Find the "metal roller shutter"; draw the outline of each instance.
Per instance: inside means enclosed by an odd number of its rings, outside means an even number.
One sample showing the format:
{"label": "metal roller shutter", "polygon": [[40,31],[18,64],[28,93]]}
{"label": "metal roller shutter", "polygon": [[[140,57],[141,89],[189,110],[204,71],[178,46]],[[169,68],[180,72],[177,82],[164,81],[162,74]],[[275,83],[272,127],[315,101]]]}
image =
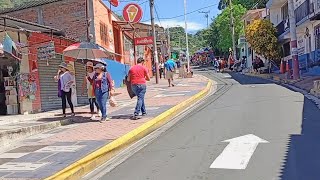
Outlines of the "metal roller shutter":
{"label": "metal roller shutter", "polygon": [[76,83],[77,99],[78,105],[87,105],[88,103],[87,89],[85,87],[85,91],[84,96],[80,95],[82,94],[82,87],[83,81],[85,77],[86,73],[86,68],[84,64],[77,62],[75,62],[75,75]]}
{"label": "metal roller shutter", "polygon": [[47,65],[47,61],[38,61],[39,79],[40,83],[40,87],[41,103],[42,111],[47,111],[51,110],[60,109],[61,107],[61,100],[58,96],[58,83],[54,81],[53,77],[57,74],[58,67],[62,61],[62,56],[60,55],[56,55],[56,58],[48,60],[49,64],[50,65]]}

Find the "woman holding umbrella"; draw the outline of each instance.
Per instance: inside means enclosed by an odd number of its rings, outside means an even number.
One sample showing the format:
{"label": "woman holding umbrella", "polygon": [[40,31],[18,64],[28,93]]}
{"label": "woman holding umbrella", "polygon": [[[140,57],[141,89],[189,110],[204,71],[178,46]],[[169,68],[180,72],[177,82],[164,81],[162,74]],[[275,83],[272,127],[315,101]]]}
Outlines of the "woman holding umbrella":
{"label": "woman holding umbrella", "polygon": [[112,80],[110,75],[106,70],[106,69],[105,65],[99,63],[94,66],[95,72],[95,74],[92,79],[89,75],[88,73],[87,77],[88,81],[94,85],[95,95],[99,107],[102,115],[100,122],[109,120],[107,116],[107,102],[110,96],[111,96],[111,92],[113,88],[112,84]]}

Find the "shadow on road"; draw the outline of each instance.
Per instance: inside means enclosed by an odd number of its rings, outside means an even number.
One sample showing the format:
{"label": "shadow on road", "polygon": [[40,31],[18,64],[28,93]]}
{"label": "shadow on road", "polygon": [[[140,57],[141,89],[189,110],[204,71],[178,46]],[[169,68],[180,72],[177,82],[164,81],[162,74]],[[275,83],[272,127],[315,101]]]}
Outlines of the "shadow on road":
{"label": "shadow on road", "polygon": [[314,103],[309,100],[305,98],[304,103],[303,115],[302,124],[302,130],[301,135],[291,135],[290,140],[288,144],[288,149],[285,161],[281,171],[280,180],[320,180],[320,111]]}
{"label": "shadow on road", "polygon": [[239,73],[231,72],[233,73],[229,73],[233,79],[240,83],[242,85],[259,84],[274,84],[274,82],[272,82],[272,81],[260,78],[254,78],[250,76],[243,75]]}

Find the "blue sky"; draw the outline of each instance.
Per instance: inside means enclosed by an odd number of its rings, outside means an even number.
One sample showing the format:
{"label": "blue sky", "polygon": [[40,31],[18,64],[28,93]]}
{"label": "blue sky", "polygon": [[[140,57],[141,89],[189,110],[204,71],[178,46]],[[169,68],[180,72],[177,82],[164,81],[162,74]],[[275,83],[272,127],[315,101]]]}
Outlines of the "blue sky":
{"label": "blue sky", "polygon": [[[180,26],[184,27],[184,16],[180,17],[171,19],[171,16],[172,17],[182,15],[184,14],[184,5],[183,7],[184,0],[155,0],[155,4],[158,15],[160,19],[160,23],[156,16],[156,22],[166,28],[167,27]],[[187,12],[195,11],[201,8],[205,8],[199,11],[210,11],[209,17],[210,19],[214,16],[216,16],[219,12],[217,8],[217,3],[218,5],[219,0],[187,0]],[[188,29],[189,32],[195,32],[201,29],[206,28],[207,24],[205,16],[197,11],[194,13],[187,15]],[[144,11],[143,21],[141,22],[150,23],[150,19],[149,0],[120,0],[120,7],[112,7],[112,10],[118,13],[122,14],[122,10],[124,6],[130,2],[134,2],[140,5]],[[109,6],[108,0],[104,2]],[[163,18],[170,18],[170,19],[161,19]]]}

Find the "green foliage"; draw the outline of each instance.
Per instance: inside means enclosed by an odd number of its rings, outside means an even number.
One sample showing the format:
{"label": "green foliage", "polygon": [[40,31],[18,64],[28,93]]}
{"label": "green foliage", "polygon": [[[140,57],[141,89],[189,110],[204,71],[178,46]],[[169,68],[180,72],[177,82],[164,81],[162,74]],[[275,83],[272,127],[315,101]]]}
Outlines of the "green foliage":
{"label": "green foliage", "polygon": [[[170,28],[169,29],[170,35],[170,39],[171,47],[185,49],[186,47],[185,29],[182,27],[172,27]],[[189,53],[192,54],[194,53],[201,48],[206,47],[206,41],[204,37],[207,30],[201,30],[194,34],[188,34],[188,38],[189,44],[188,42],[189,48]]]}
{"label": "green foliage", "polygon": [[26,4],[31,3],[29,2],[40,1],[42,0],[0,0],[0,9],[3,9],[16,7]]}
{"label": "green foliage", "polygon": [[[207,44],[209,44],[212,48],[217,49],[218,49],[223,52],[228,52],[229,48],[232,47],[232,29],[230,17],[231,13],[231,9],[228,7],[223,10],[221,14],[220,14],[215,18],[211,24],[205,39],[207,40]],[[235,26],[235,36],[236,40],[238,39],[240,35],[244,33],[243,30],[243,23],[241,19],[244,14],[245,14],[246,10],[242,5],[234,5],[233,7],[233,11]]]}
{"label": "green foliage", "polygon": [[[246,9],[250,9],[254,7],[252,6],[258,5],[257,8],[265,8],[266,6],[266,2],[267,4],[268,0],[263,0],[261,1],[257,4],[258,1],[256,0],[232,0],[232,3],[235,4],[239,4],[246,8]],[[221,10],[225,9],[229,4],[229,0],[220,0],[219,2],[218,9]]]}
{"label": "green foliage", "polygon": [[7,8],[12,8],[14,5],[12,1],[10,0],[0,0],[0,9]]}
{"label": "green foliage", "polygon": [[280,58],[280,48],[277,42],[278,41],[276,35],[277,30],[269,20],[263,20],[259,19],[261,20],[255,20],[254,22],[247,26],[246,31],[246,37],[247,41],[251,44],[252,48],[256,53],[261,55],[270,60],[279,60]]}
{"label": "green foliage", "polygon": [[[195,34],[189,34],[189,50],[191,54],[203,47],[209,47],[213,48],[215,52],[228,53],[230,47],[232,47],[232,33],[230,15],[231,15],[231,11],[229,7],[227,7],[215,18],[213,18],[213,21],[208,29],[201,30]],[[186,47],[185,37],[185,33],[184,28],[180,27],[173,27],[169,29],[171,36],[171,47],[182,48]],[[236,41],[242,33],[244,34],[242,18],[246,11],[246,9],[241,5],[233,5],[233,11],[235,23]]]}

